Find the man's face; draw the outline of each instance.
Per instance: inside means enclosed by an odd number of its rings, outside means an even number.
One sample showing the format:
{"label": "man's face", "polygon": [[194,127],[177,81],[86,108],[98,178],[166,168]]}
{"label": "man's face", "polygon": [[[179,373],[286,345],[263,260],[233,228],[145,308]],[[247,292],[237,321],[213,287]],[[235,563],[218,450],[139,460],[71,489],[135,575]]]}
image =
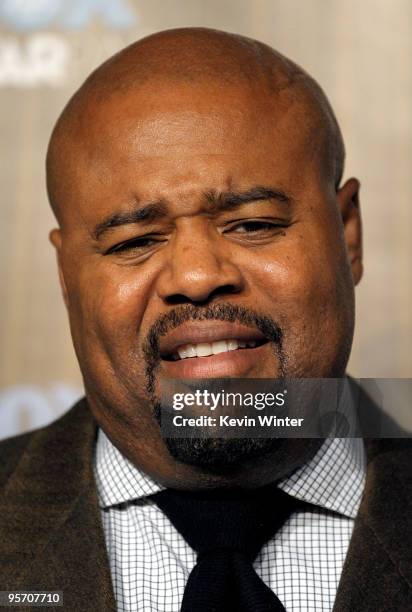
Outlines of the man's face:
{"label": "man's face", "polygon": [[65,194],[61,233],[51,234],[59,253],[60,268],[77,356],[82,370],[89,402],[100,423],[130,458],[145,456],[147,462],[165,453],[158,426],[153,415],[153,399],[163,378],[239,377],[324,377],[344,375],[353,333],[353,281],[348,260],[339,201],[331,179],[322,164],[316,121],[309,121],[304,105],[295,101],[288,89],[276,97],[260,96],[246,87],[182,86],[159,85],[113,97],[99,107],[88,110],[68,155],[62,186]]}

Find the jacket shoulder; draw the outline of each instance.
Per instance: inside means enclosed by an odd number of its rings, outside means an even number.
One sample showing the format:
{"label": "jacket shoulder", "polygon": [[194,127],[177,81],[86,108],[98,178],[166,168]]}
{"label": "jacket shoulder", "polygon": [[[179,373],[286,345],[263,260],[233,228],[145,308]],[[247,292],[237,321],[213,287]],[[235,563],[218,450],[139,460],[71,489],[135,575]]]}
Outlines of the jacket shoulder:
{"label": "jacket shoulder", "polygon": [[10,476],[18,464],[21,456],[24,452],[34,432],[31,432],[16,436],[0,441],[0,489],[4,486]]}
{"label": "jacket shoulder", "polygon": [[0,491],[2,490],[11,476],[18,466],[21,459],[32,446],[36,444],[36,441],[41,440],[45,442],[53,440],[60,430],[70,428],[71,423],[76,420],[81,412],[85,412],[86,408],[84,399],[82,399],[64,414],[51,423],[43,427],[15,436],[0,441]]}

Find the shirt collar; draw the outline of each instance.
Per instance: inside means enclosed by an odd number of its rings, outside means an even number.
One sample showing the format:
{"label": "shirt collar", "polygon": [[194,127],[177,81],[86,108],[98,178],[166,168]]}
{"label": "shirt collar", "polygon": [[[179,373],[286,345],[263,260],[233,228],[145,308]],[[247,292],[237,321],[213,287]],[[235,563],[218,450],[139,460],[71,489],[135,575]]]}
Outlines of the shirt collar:
{"label": "shirt collar", "polygon": [[111,442],[102,429],[99,428],[95,452],[94,473],[97,486],[99,502],[101,507],[105,508],[143,498],[158,492],[165,488],[139,469],[122,454]]}
{"label": "shirt collar", "polygon": [[[365,481],[366,468],[364,445],[361,438],[328,438],[322,445],[314,457],[310,461],[287,478],[279,482],[279,488],[296,498],[352,518],[356,516],[360,503]],[[96,447],[94,469],[100,507],[104,509],[117,505],[144,498],[160,491],[165,488],[135,466],[113,445],[103,431],[99,428]]]}
{"label": "shirt collar", "polygon": [[359,438],[327,438],[313,458],[287,478],[278,483],[279,488],[296,498],[338,513],[354,519],[359,509],[366,478],[366,456],[363,440]]}

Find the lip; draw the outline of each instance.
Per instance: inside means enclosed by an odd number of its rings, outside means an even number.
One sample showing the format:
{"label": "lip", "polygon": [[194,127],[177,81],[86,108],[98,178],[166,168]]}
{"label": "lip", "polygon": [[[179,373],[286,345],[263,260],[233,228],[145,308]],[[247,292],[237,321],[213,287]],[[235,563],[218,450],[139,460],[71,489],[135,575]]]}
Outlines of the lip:
{"label": "lip", "polygon": [[[176,352],[178,347],[187,344],[210,343],[216,342],[221,340],[234,339],[240,340],[244,342],[253,341],[267,341],[266,336],[256,328],[251,328],[241,324],[222,321],[211,320],[209,321],[191,321],[180,326],[172,330],[160,340],[159,345],[160,354],[163,358]],[[180,361],[193,361],[215,359],[222,355],[227,355],[233,353],[253,351],[257,349],[241,349],[234,351],[227,352],[207,357],[195,358],[182,360],[173,363],[180,363]]]}
{"label": "lip", "polygon": [[246,348],[229,351],[205,357],[197,357],[171,361],[162,360],[162,370],[164,375],[168,378],[180,379],[203,378],[245,378],[249,377],[260,378],[262,370],[262,365],[269,358],[270,342],[266,343],[254,348]]}

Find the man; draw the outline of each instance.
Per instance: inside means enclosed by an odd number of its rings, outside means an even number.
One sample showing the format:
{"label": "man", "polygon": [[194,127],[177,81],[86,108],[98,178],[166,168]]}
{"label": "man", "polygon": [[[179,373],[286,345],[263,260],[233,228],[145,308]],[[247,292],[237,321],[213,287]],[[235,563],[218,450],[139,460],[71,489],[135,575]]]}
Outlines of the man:
{"label": "man", "polygon": [[[320,87],[300,68],[262,43],[227,33],[191,28],[160,33],[135,43],[106,62],[91,75],[66,106],[53,132],[47,158],[48,194],[60,227],[49,234],[57,254],[61,285],[87,397],[50,427],[2,443],[1,589],[62,590],[67,610],[298,610],[409,610],[412,606],[406,487],[410,449],[405,441],[369,441],[365,447],[361,439],[166,440],[161,436],[161,383],[170,378],[343,378],[352,342],[354,322],[354,287],[362,276],[359,183],[353,178],[341,184],[345,149],[335,117]],[[269,525],[270,515],[279,517],[279,526]],[[218,530],[223,541],[213,541]]]}

